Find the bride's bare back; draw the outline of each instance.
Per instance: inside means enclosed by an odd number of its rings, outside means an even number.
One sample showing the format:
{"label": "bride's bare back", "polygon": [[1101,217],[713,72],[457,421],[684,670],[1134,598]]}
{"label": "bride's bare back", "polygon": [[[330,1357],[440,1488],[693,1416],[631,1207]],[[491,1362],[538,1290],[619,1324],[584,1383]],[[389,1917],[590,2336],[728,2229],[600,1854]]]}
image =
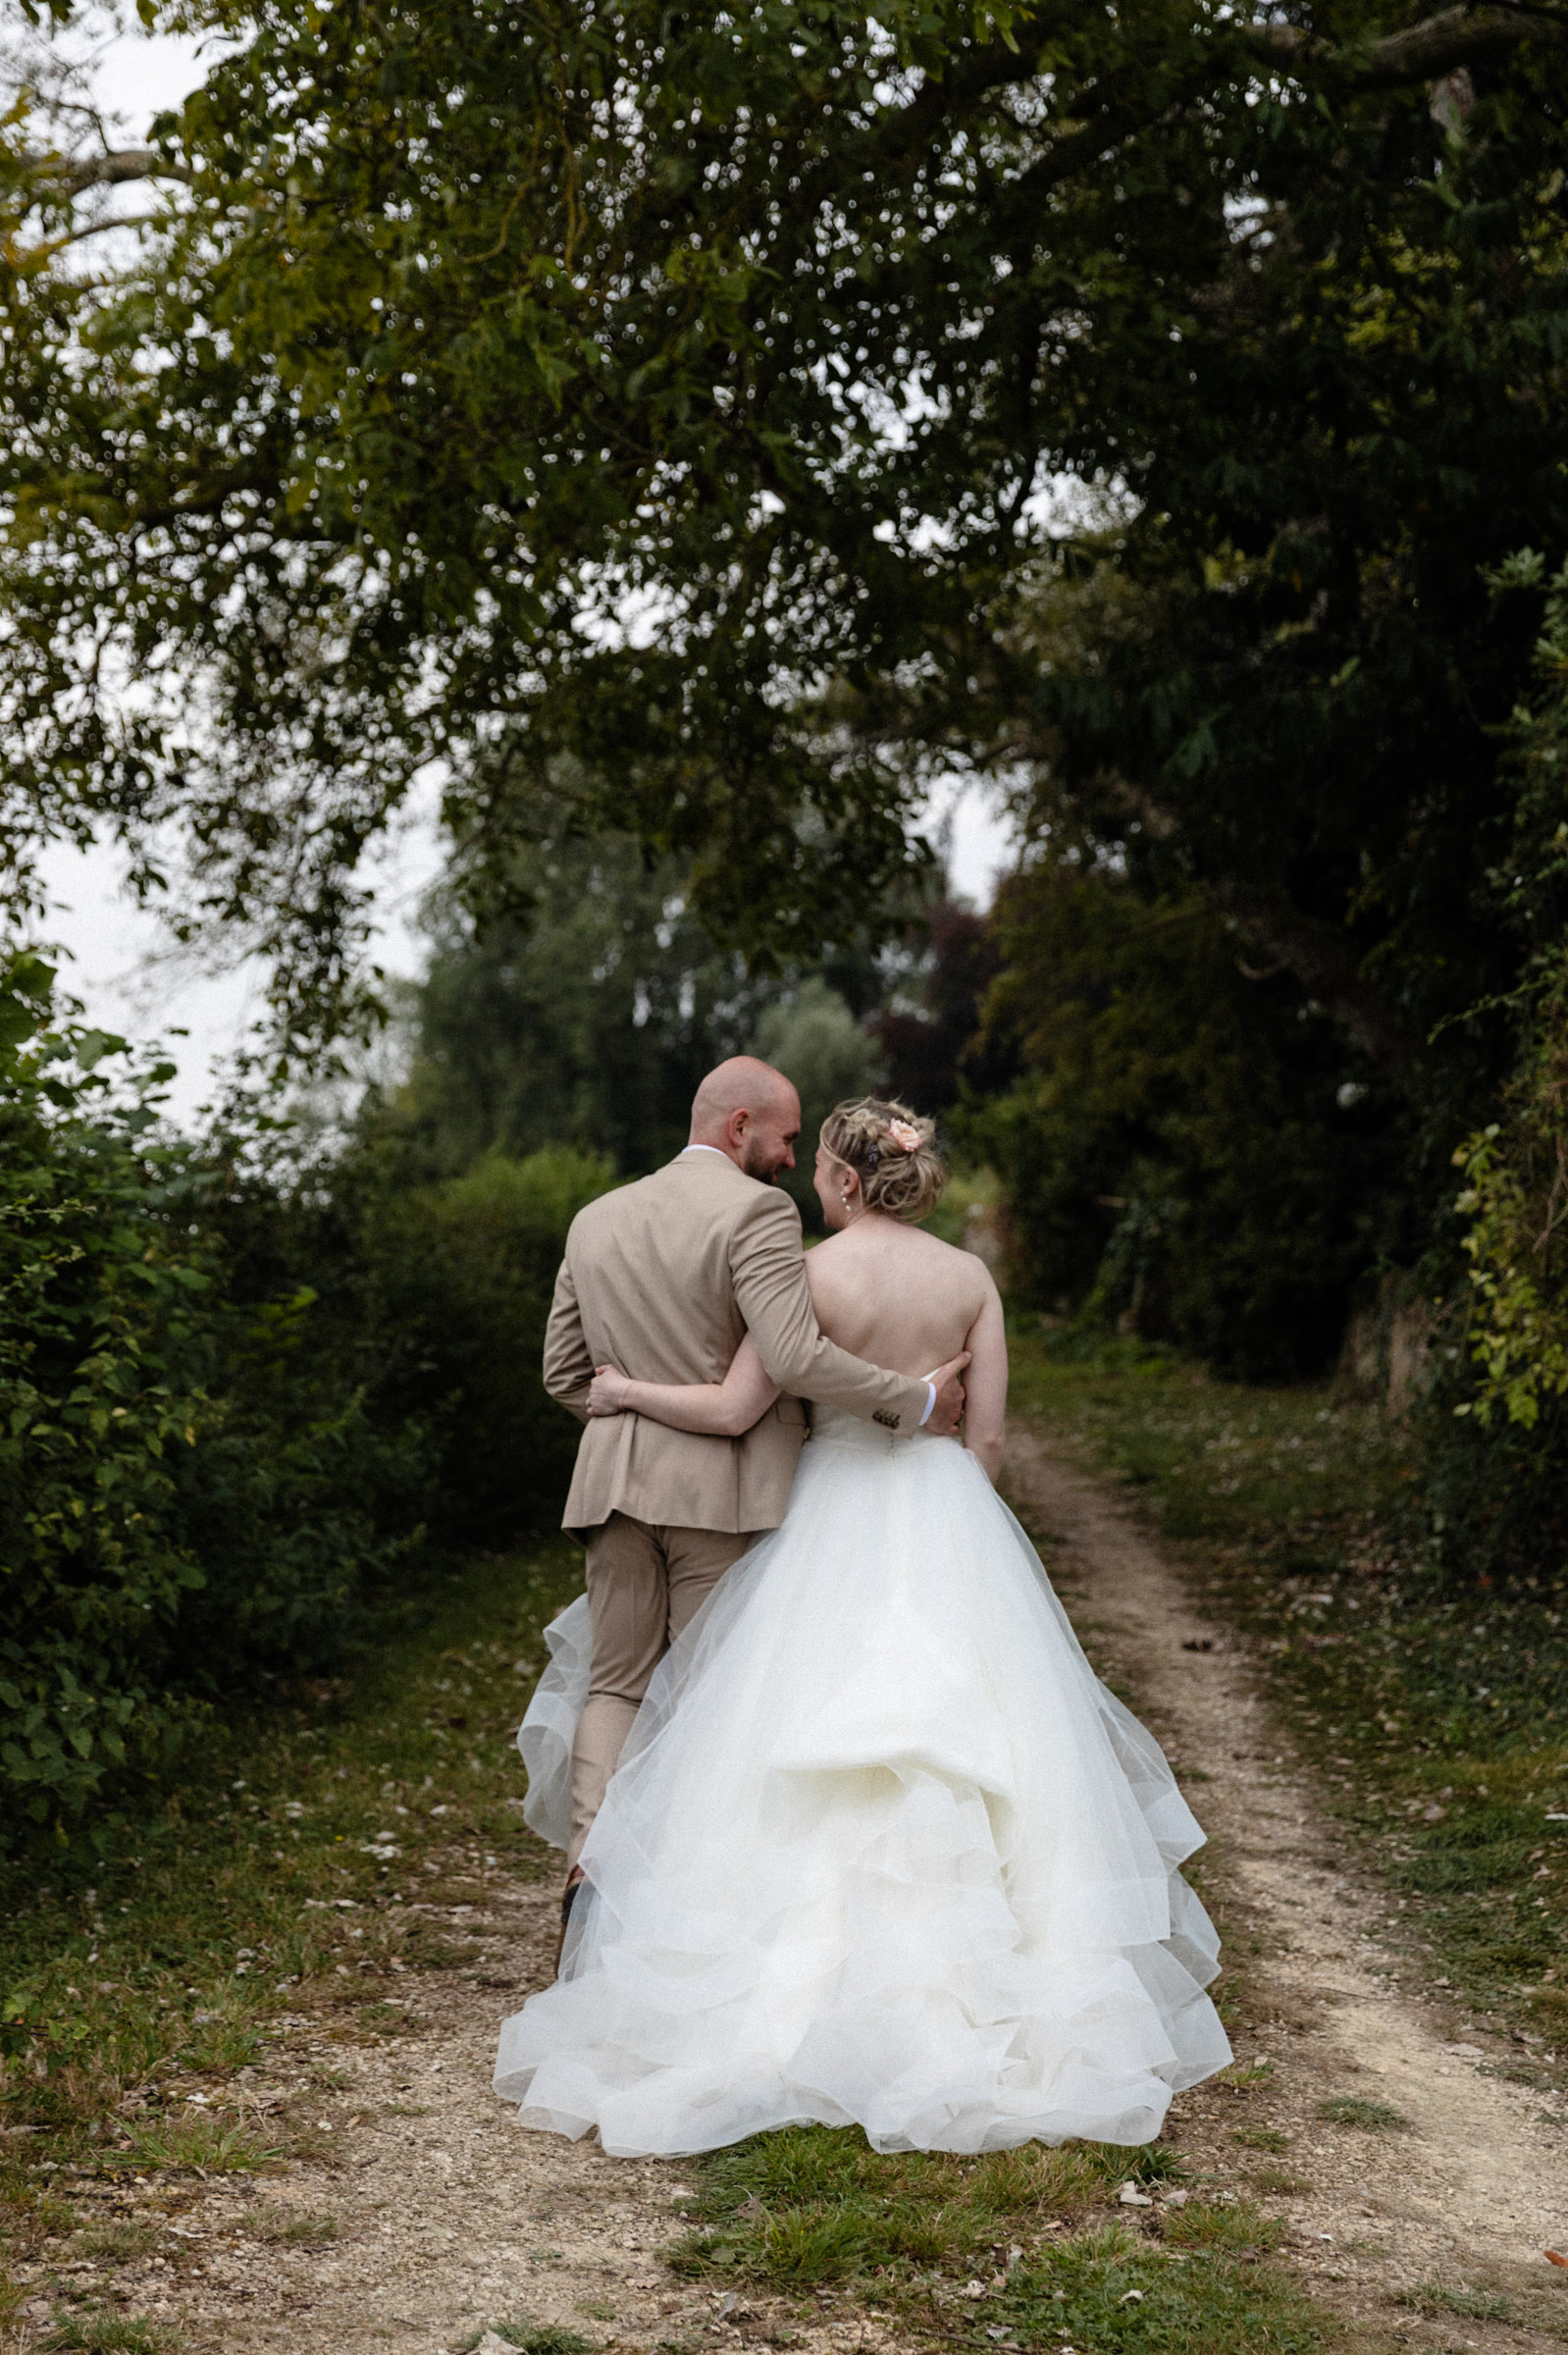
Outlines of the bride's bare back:
{"label": "bride's bare back", "polygon": [[1002,1308],[996,1285],[982,1260],[890,1217],[866,1213],[813,1248],[807,1256],[808,1278],[822,1333],[850,1352],[893,1370],[918,1376],[967,1350],[972,1358],[967,1373],[966,1439],[994,1480],[999,1465],[1007,1383],[1007,1359]]}
{"label": "bride's bare back", "polygon": [[960,1353],[994,1287],[981,1260],[888,1217],[870,1214],[814,1246],[807,1255],[808,1277],[821,1331],[846,1350],[894,1370],[920,1375]]}

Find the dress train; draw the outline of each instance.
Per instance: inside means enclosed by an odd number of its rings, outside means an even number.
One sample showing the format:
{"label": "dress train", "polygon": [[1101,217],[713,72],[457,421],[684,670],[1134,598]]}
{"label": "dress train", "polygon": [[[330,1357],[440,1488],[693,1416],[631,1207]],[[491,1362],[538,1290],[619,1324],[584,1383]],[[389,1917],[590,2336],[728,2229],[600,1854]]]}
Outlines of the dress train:
{"label": "dress train", "polygon": [[[528,2124],[577,2137],[595,2127],[612,2155],[695,2153],[791,2122],[860,2123],[876,2149],[976,2152],[1038,2139],[1142,2144],[1157,2135],[1173,2093],[1226,2066],[1231,2051],[1205,1988],[1219,1967],[1215,1930],[1177,1868],[1204,1839],[1155,1741],[1095,1677],[1029,1541],[963,1446],[819,1411],[784,1520],[729,1572],[658,1670],[583,1857],[591,1886],[576,1903],[561,1978],[503,2024],[495,2084]],[[564,1846],[571,1736],[587,1686],[586,1599],[549,1630],[552,1657],[518,1738],[530,1769],[529,1823]]]}

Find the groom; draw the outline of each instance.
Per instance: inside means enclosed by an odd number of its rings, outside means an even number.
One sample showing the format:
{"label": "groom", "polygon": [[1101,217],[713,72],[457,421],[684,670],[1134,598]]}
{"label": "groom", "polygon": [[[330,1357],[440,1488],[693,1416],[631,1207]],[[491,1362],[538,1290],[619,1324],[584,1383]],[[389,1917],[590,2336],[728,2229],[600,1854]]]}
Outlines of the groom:
{"label": "groom", "polygon": [[[852,1356],[820,1334],[808,1286],[799,1212],[771,1181],[793,1166],[802,1114],[794,1085],[766,1063],[741,1056],[718,1066],[698,1088],[687,1148],[660,1171],[588,1204],[570,1228],[546,1337],[545,1387],[585,1423],[563,1524],[585,1542],[592,1635],[591,1688],[572,1753],[573,1817],[563,1922],[582,1875],[578,1858],[656,1663],[721,1576],[758,1535],[781,1522],[808,1423],[802,1399],[815,1399],[898,1432],[954,1433],[963,1414],[962,1356],[925,1381],[888,1373]],[[633,1379],[682,1385],[721,1382],[747,1331],[782,1395],[739,1439],[680,1432],[628,1414],[589,1421],[586,1402],[596,1366],[608,1362]]]}

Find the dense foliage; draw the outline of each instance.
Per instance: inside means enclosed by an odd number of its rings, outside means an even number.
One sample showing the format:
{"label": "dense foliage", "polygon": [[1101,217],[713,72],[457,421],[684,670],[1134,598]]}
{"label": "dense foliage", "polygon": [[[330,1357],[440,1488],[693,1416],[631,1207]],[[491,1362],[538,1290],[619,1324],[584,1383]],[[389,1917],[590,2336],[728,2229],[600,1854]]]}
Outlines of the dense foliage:
{"label": "dense foliage", "polygon": [[[1562,341],[1563,57],[1553,23],[1490,7],[1385,30],[1366,0],[1303,21],[1245,21],[1207,0],[1141,0],[1131,9],[756,7],[403,8],[389,0],[302,10],[185,2],[182,25],[219,24],[234,45],[146,156],[62,155],[37,108],[20,110],[4,155],[19,237],[6,276],[4,510],[9,821],[20,836],[104,812],[139,839],[172,814],[198,848],[189,907],[251,921],[288,953],[288,1002],[341,1013],[357,854],[433,752],[452,757],[447,804],[474,878],[506,888],[512,847],[551,798],[692,860],[698,908],[720,936],[767,934],[809,956],[910,866],[909,818],[928,757],[1023,761],[1037,804],[1203,887],[1397,1070],[1457,987],[1439,949],[1473,924],[1464,877],[1529,635],[1477,570],[1563,521],[1551,376]],[[96,186],[142,172],[175,191],[140,264],[90,284],[59,241]],[[1114,593],[1040,636],[1054,550],[1080,545],[1097,498]]]}
{"label": "dense foliage", "polygon": [[1151,904],[1119,876],[1043,864],[1004,887],[993,925],[1005,965],[988,1000],[986,1045],[1010,1041],[1023,1072],[1013,1087],[986,1100],[972,1094],[964,1133],[1004,1177],[1022,1296],[1173,1342],[1228,1374],[1275,1380],[1320,1370],[1338,1350],[1352,1285],[1365,1270],[1411,1241],[1388,1224],[1403,1143],[1397,1098],[1351,1049],[1322,1007],[1305,1007],[1287,976],[1247,968],[1234,937],[1197,893]]}
{"label": "dense foliage", "polygon": [[9,965],[0,1003],[0,1136],[4,1204],[0,1350],[5,1421],[0,1608],[0,1773],[34,1821],[80,1808],[112,1768],[149,1763],[192,1701],[260,1666],[311,1666],[333,1651],[364,1583],[386,1577],[398,1547],[380,1509],[400,1487],[417,1503],[420,1437],[408,1432],[392,1445],[369,1432],[352,1391],[306,1374],[300,1344],[309,1297],[246,1305],[226,1286],[222,1254],[200,1210],[204,1177],[191,1153],[160,1139],[151,1095],[168,1067],[109,1082],[120,1041],[49,1022],[52,973],[26,956]]}
{"label": "dense foliage", "polygon": [[1506,742],[1513,827],[1486,880],[1514,942],[1519,978],[1502,1005],[1516,1042],[1515,1063],[1491,1119],[1463,1141],[1452,1156],[1461,1180],[1455,1204],[1467,1273],[1447,1309],[1437,1383],[1428,1412],[1428,1485],[1437,1551],[1465,1580],[1562,1578],[1568,1559],[1568,1274],[1563,1235],[1568,1186],[1568,812],[1564,790],[1568,727],[1568,570],[1547,582],[1542,557],[1526,550],[1503,569],[1502,582],[1521,591],[1545,593],[1543,624],[1536,652],[1536,693],[1513,715]]}
{"label": "dense foliage", "polygon": [[496,1544],[557,1522],[577,1442],[577,1427],[545,1393],[540,1370],[545,1325],[568,1227],[579,1208],[613,1181],[609,1164],[557,1146],[516,1161],[497,1152],[482,1157],[464,1175],[415,1189],[380,1191],[367,1200],[352,1269],[353,1325],[336,1334],[342,1355],[365,1365],[366,1403],[380,1429],[418,1419],[429,1428],[436,1449],[427,1509],[445,1540]]}
{"label": "dense foliage", "polygon": [[[566,1226],[580,1203],[608,1180],[602,1166],[562,1153],[482,1162],[470,1177],[421,1188],[389,1188],[369,1160],[343,1166],[329,1196],[314,1179],[284,1188],[166,1134],[155,1106],[168,1067],[120,1070],[123,1044],[54,1018],[50,968],[24,955],[5,968],[0,1012],[0,1768],[11,1823],[68,1822],[123,1771],[150,1768],[192,1712],[261,1676],[318,1671],[340,1659],[372,1595],[429,1572],[433,1545],[538,1527],[558,1503],[572,1427],[547,1413],[537,1369],[544,1319]],[[268,1140],[221,1139],[232,1155]]]}
{"label": "dense foliage", "polygon": [[[154,1228],[138,1232],[132,1210],[155,1177],[134,1148],[135,1110],[96,1118],[94,1073],[109,1040],[37,1035],[54,976],[35,960],[17,960],[6,972],[0,1004],[0,1146],[7,1178],[0,1362],[5,1421],[0,1507],[6,1615],[0,1645],[0,1753],[7,1782],[26,1785],[37,1813],[56,1796],[79,1801],[147,1722],[141,1663],[165,1646],[183,1600],[201,1576],[179,1542],[177,1482],[167,1458],[195,1440],[191,1369],[171,1383],[167,1348],[184,1334],[210,1279]],[[76,1115],[62,1135],[61,1112]]]}

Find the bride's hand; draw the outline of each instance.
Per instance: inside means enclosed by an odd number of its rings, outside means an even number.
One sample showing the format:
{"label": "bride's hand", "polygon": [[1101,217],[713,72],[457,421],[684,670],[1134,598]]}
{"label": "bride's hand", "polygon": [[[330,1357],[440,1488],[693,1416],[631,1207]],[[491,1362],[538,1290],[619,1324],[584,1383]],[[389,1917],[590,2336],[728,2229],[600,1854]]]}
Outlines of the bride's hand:
{"label": "bride's hand", "polygon": [[590,1417],[605,1417],[623,1411],[629,1387],[628,1378],[611,1365],[605,1364],[597,1368],[589,1392],[587,1411]]}

